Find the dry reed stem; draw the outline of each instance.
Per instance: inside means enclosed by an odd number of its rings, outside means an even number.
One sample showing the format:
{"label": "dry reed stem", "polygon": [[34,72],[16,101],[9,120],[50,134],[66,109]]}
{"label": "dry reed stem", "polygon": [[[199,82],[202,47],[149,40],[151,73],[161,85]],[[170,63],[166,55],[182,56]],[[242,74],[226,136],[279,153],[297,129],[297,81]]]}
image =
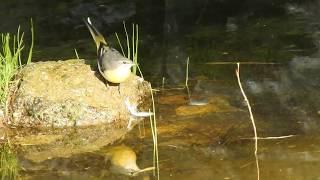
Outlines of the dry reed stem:
{"label": "dry reed stem", "polygon": [[[153,119],[150,115],[150,121],[152,133],[153,136],[154,146],[153,156],[155,160],[153,163],[153,168],[154,166],[157,174],[157,180],[161,179],[160,178],[159,160],[158,145],[157,131],[156,114],[155,102],[153,94],[153,90],[151,85],[150,83],[150,88],[152,103],[153,115]],[[155,176],[155,171],[153,171],[153,172]],[[150,113],[150,110],[149,111]]]}
{"label": "dry reed stem", "polygon": [[257,131],[254,118],[253,115],[249,100],[248,99],[242,87],[241,81],[240,78],[240,64],[238,61],[237,65],[236,74],[238,82],[239,87],[246,103],[247,105],[250,116],[251,122],[253,127],[255,140],[255,152],[254,152],[256,164],[257,172],[257,179],[259,180],[260,178],[260,173],[258,157],[257,153],[258,151],[258,138]]}

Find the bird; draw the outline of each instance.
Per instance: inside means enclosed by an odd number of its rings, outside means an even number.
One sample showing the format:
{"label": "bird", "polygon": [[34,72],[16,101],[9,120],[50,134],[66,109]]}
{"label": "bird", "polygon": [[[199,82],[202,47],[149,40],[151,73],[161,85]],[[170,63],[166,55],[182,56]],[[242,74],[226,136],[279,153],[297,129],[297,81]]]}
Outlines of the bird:
{"label": "bird", "polygon": [[103,153],[105,157],[105,160],[110,162],[111,164],[110,170],[116,173],[123,174],[131,176],[133,176],[135,173],[140,171],[140,168],[137,166],[136,161],[137,157],[135,152],[129,147],[125,145],[118,145],[120,146],[115,146],[110,148],[105,152]]}
{"label": "bird", "polygon": [[150,171],[156,169],[153,167],[149,167],[142,169],[140,169],[137,165],[136,160],[137,162],[137,156],[133,149],[123,144],[121,145],[113,146],[99,152],[105,157],[105,161],[109,161],[111,165],[110,170],[115,173],[120,174],[131,176],[136,176],[141,173],[143,172]]}
{"label": "bird", "polygon": [[125,82],[131,75],[131,67],[135,65],[135,63],[131,60],[123,56],[120,52],[113,48],[109,46],[108,45],[104,37],[103,36],[92,23],[89,17],[87,19],[83,19],[86,25],[89,30],[92,37],[96,45],[97,51],[97,61],[98,69],[100,73],[104,78],[106,80],[111,83],[118,84]]}

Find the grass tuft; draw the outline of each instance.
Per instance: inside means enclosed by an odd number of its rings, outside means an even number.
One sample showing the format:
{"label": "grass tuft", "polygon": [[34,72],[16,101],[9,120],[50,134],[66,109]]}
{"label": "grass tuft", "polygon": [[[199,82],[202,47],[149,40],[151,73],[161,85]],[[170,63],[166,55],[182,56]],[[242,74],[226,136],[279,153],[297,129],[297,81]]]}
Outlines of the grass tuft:
{"label": "grass tuft", "polygon": [[21,55],[20,57],[21,52],[24,47],[22,43],[23,36],[23,32],[21,36],[20,33],[20,26],[18,29],[17,35],[13,35],[13,46],[11,46],[11,36],[9,33],[3,34],[1,34],[1,38],[2,52],[0,52],[0,102],[1,104],[5,104],[7,97],[9,89],[9,86],[12,79],[21,64]]}
{"label": "grass tuft", "polygon": [[[0,60],[0,104],[6,107],[6,102],[8,97],[10,84],[11,83],[13,78],[17,72],[22,66],[22,61],[21,57],[22,55],[22,51],[24,48],[24,33],[20,31],[20,27],[19,25],[16,35],[12,35],[9,33],[1,33],[1,39]],[[31,18],[31,43],[29,51],[28,57],[26,60],[27,64],[31,62],[34,42],[34,35],[33,22]]]}

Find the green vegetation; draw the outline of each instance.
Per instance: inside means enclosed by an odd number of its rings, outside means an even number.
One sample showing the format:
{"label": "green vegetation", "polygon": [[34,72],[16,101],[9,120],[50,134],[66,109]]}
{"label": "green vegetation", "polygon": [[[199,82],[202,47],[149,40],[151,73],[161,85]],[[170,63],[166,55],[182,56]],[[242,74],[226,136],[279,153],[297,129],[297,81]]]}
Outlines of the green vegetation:
{"label": "green vegetation", "polygon": [[[141,77],[143,78],[143,75],[140,68],[139,69],[138,60],[138,46],[139,32],[138,25],[134,24],[132,24],[132,31],[131,40],[130,40],[127,29],[125,23],[123,23],[125,33],[126,37],[127,52],[127,56],[125,53],[121,42],[119,37],[117,33],[115,33],[117,40],[121,50],[122,54],[129,59],[130,59],[137,65],[132,67],[132,73],[136,74],[137,67]],[[156,176],[158,180],[160,178],[159,165],[158,145],[157,140],[157,127],[155,113],[155,103],[153,95],[153,90],[151,85],[150,83],[150,87],[152,102],[152,115],[150,115],[150,123],[153,141],[153,167],[146,168],[140,171],[139,172],[139,173],[150,170],[154,170],[153,172],[155,177]],[[149,113],[151,114],[151,112],[149,109]]]}
{"label": "green vegetation", "polygon": [[[115,33],[117,40],[121,50],[122,54],[129,59],[130,59],[137,65],[132,67],[132,73],[136,74],[137,67],[141,77],[144,78],[140,68],[139,69],[138,60],[138,50],[139,30],[138,25],[134,24],[132,24],[132,31],[131,40],[130,40],[127,29],[125,23],[123,23],[125,33],[126,37],[127,52],[127,56],[125,53],[121,42],[119,37],[117,33]],[[150,170],[154,170],[153,175],[157,177],[158,180],[160,179],[159,164],[158,146],[157,139],[157,127],[155,113],[155,103],[153,95],[153,90],[151,85],[150,83],[150,87],[152,102],[152,115],[150,110],[149,109],[150,117],[150,123],[153,141],[153,167],[146,168],[138,172],[139,173]]]}
{"label": "green vegetation", "polygon": [[11,146],[9,141],[3,144],[2,145],[0,155],[0,174],[1,180],[14,179],[18,179],[19,175],[19,171],[20,167],[15,153],[11,150],[13,149]]}
{"label": "green vegetation", "polygon": [[[1,47],[2,47],[0,51],[0,103],[6,107],[6,103],[8,96],[10,84],[11,83],[14,76],[17,72],[22,66],[22,51],[24,48],[24,33],[20,31],[20,27],[19,25],[16,35],[12,35],[8,33],[1,33]],[[28,57],[25,62],[27,64],[31,62],[34,42],[34,36],[33,23],[31,19],[31,43],[29,51]]]}
{"label": "green vegetation", "polygon": [[[31,19],[31,42],[29,51],[26,59],[23,62],[22,54],[24,47],[24,33],[20,31],[20,25],[18,28],[16,36],[9,33],[1,33],[1,38],[0,61],[0,105],[5,108],[5,112],[7,112],[10,87],[12,83],[16,83],[16,81],[13,81],[14,77],[21,67],[22,69],[23,63],[29,64],[31,62],[34,43],[34,36],[33,23]],[[1,144],[0,150],[0,174],[1,180],[14,179],[18,179],[19,175],[19,164],[16,155],[13,151],[8,138],[6,142]]]}

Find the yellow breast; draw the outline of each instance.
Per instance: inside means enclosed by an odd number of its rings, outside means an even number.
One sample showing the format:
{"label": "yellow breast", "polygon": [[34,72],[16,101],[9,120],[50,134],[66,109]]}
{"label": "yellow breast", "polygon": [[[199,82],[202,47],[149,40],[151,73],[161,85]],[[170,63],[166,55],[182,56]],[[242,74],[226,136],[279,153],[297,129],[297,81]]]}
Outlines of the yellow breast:
{"label": "yellow breast", "polygon": [[131,70],[127,68],[115,68],[117,69],[109,70],[105,70],[104,73],[104,77],[105,77],[107,81],[114,83],[121,83],[125,81],[129,78],[131,74]]}

